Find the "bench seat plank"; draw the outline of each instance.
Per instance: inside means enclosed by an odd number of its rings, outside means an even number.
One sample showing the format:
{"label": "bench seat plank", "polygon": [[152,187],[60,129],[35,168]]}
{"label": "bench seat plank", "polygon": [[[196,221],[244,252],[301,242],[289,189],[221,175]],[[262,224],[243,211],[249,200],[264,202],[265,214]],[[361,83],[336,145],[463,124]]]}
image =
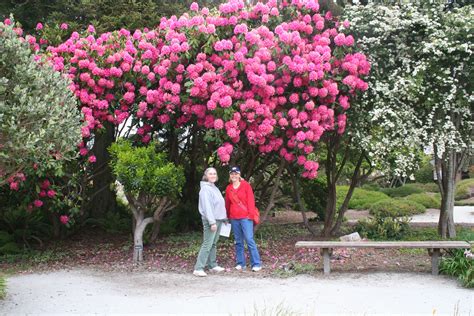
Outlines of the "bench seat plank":
{"label": "bench seat plank", "polygon": [[381,242],[373,241],[355,241],[351,242],[335,241],[298,241],[295,246],[298,248],[415,248],[438,249],[466,249],[471,247],[470,243],[463,241],[379,241]]}

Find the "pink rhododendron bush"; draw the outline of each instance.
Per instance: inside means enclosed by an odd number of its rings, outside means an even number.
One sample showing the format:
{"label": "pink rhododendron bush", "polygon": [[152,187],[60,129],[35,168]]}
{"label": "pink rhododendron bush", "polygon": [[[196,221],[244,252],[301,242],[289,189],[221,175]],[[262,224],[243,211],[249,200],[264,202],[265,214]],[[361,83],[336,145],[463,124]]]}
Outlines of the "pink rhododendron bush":
{"label": "pink rhododendron bush", "polygon": [[215,132],[221,142],[217,152],[222,163],[228,163],[235,147],[244,142],[256,147],[263,154],[278,154],[289,162],[300,164],[303,177],[313,178],[317,175],[318,163],[310,157],[324,132],[334,130],[343,134],[346,124],[346,112],[355,93],[368,89],[364,78],[371,68],[365,56],[355,51],[353,36],[337,32],[338,23],[329,12],[321,15],[317,1],[290,1],[277,5],[277,0],[245,8],[244,1],[233,0],[219,6],[219,10],[200,9],[195,2],[191,7],[191,11],[180,17],[163,18],[158,28],[131,31],[123,29],[115,32],[97,35],[91,25],[85,37],[75,33],[65,42],[55,47],[48,47],[46,54],[57,70],[67,72],[74,82],[71,88],[79,100],[86,125],[82,129],[83,142],[79,144],[79,153],[93,163],[95,157],[88,155],[87,143],[106,121],[119,125],[129,118],[139,122],[138,132],[143,143],[150,142],[154,131],[172,126],[181,127],[191,123]]}
{"label": "pink rhododendron bush", "polygon": [[[302,177],[311,178],[317,177],[318,167],[316,146],[325,132],[345,133],[346,113],[357,94],[369,88],[364,78],[369,74],[370,66],[365,55],[357,52],[348,21],[339,21],[329,12],[320,12],[318,2],[312,0],[270,1],[247,8],[242,0],[231,0],[214,9],[201,8],[194,2],[188,12],[180,17],[162,18],[159,25],[140,30],[122,30],[97,35],[92,25],[84,34],[73,32],[70,38],[58,45],[48,46],[48,39],[27,35],[23,37],[38,54],[36,58],[38,62],[51,64],[53,68],[71,78],[70,88],[78,100],[83,119],[81,130],[82,140],[76,145],[83,164],[96,164],[96,157],[90,152],[95,136],[111,123],[116,126],[134,126],[141,142],[146,145],[161,131],[182,127],[186,134],[197,128],[207,131],[217,148],[217,156],[223,164],[229,163],[237,148],[248,145],[257,148],[261,155],[275,155],[284,161],[299,166]],[[42,199],[38,196],[38,202],[32,206],[38,208]],[[49,193],[47,189],[40,189],[38,194]],[[41,33],[44,26],[39,24],[37,30]],[[17,29],[19,36],[23,36],[22,31]]]}

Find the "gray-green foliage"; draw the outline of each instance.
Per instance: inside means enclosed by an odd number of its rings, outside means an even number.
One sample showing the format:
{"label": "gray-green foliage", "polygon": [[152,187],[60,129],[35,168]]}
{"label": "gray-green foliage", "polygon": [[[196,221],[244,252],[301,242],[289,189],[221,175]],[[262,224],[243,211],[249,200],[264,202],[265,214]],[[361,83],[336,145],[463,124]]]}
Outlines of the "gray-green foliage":
{"label": "gray-green foliage", "polygon": [[0,23],[0,149],[0,182],[13,173],[37,163],[40,169],[54,170],[55,175],[61,175],[62,171],[61,167],[63,161],[73,159],[76,155],[76,145],[81,141],[81,118],[74,95],[69,88],[70,81],[54,70],[48,65],[41,64],[34,60],[34,55],[26,43],[18,37],[11,26]]}

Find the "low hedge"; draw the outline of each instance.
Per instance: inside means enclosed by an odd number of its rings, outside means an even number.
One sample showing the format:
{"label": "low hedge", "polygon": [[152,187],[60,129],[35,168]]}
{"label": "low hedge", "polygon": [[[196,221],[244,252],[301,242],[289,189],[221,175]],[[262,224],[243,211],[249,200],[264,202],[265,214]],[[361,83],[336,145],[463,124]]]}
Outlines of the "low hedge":
{"label": "low hedge", "polygon": [[[382,200],[390,199],[389,196],[382,192],[365,190],[360,188],[356,188],[353,193],[351,200],[349,202],[349,209],[353,209],[357,210],[368,209],[372,205]],[[343,202],[347,194],[349,187],[347,186],[337,186],[337,207],[339,207]]]}
{"label": "low hedge", "polygon": [[399,187],[389,188],[382,189],[381,191],[389,196],[394,198],[397,197],[405,197],[412,194],[420,193],[424,192],[423,188],[418,184],[412,183],[414,184],[407,184]]}
{"label": "low hedge", "polygon": [[409,200],[405,199],[385,199],[373,204],[369,208],[370,214],[374,216],[383,217],[395,217],[412,216],[412,215],[424,213],[427,208],[421,204],[414,201]]}
{"label": "low hedge", "polygon": [[474,178],[470,179],[465,179],[458,182],[456,186],[455,196],[455,200],[460,200],[467,199],[471,197],[471,192],[474,192]]}
{"label": "low hedge", "polygon": [[425,192],[432,192],[437,193],[439,192],[439,188],[437,184],[433,182],[429,183],[411,183],[406,185],[411,186],[416,186],[423,190]]}
{"label": "low hedge", "polygon": [[411,201],[413,201],[422,205],[427,208],[431,208],[438,209],[441,207],[441,201],[439,197],[425,193],[418,193],[414,194],[411,194],[404,198]]}

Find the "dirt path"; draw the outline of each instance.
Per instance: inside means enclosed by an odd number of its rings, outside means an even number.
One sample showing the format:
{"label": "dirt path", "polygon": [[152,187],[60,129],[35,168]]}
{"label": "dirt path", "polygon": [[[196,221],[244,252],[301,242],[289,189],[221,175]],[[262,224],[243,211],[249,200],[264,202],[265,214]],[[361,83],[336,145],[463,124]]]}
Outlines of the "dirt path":
{"label": "dirt path", "polygon": [[215,275],[200,280],[188,274],[178,274],[149,272],[144,274],[134,273],[99,272],[90,270],[74,270],[53,272],[45,274],[18,275],[8,278],[8,294],[5,301],[0,301],[0,315],[41,314],[45,315],[60,314],[128,314],[132,313],[175,314],[221,314],[272,315],[279,311],[288,314],[349,314],[353,315],[389,313],[393,314],[454,315],[469,315],[474,313],[474,291],[461,288],[455,280],[441,276],[434,277],[428,274],[396,273],[351,274],[343,273],[335,273],[328,277],[318,277],[300,276],[288,279],[258,278],[243,274],[241,278]]}

